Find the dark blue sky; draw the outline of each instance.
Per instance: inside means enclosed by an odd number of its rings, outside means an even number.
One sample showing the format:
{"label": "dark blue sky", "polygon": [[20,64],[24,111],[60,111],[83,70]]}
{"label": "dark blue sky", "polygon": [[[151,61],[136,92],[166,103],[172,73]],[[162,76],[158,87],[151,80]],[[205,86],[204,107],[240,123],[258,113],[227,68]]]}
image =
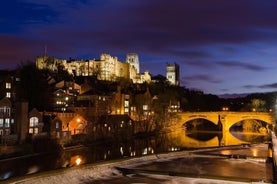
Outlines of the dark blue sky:
{"label": "dark blue sky", "polygon": [[277,84],[277,1],[271,0],[262,1],[257,0],[154,0],[31,0],[8,0],[1,1],[0,12],[0,68],[14,68],[22,61],[30,60],[35,61],[36,56],[43,55],[45,46],[47,44],[47,55],[62,58],[90,59],[99,58],[101,53],[109,53],[113,56],[117,56],[123,62],[127,53],[135,53],[139,54],[141,65],[141,71],[149,70],[152,75],[160,74],[165,75],[165,69],[166,63],[179,63],[181,70],[181,84],[188,88],[201,90],[207,93],[217,94],[232,93],[261,92],[276,91]]}

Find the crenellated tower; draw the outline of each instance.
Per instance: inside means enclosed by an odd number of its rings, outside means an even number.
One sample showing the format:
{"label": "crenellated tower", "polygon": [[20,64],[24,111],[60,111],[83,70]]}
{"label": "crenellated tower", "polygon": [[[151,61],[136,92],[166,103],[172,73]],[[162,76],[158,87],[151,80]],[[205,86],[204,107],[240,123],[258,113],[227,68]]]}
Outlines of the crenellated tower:
{"label": "crenellated tower", "polygon": [[130,64],[131,68],[132,66],[136,69],[136,73],[140,73],[140,68],[138,55],[134,53],[130,53],[126,55],[126,62]]}

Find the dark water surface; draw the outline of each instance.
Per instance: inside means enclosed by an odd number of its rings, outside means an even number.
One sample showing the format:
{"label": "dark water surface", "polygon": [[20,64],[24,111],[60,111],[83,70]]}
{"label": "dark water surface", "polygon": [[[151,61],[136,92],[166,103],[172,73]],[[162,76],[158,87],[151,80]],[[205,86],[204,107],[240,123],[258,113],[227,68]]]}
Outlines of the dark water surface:
{"label": "dark water surface", "polygon": [[[224,141],[224,146],[267,142],[269,140],[269,136],[255,133],[232,132],[222,138],[222,135],[214,131],[198,131],[184,132],[184,130],[179,130],[170,133],[164,134],[154,137],[134,139],[124,143],[120,142],[107,142],[91,146],[83,146],[66,149],[59,153],[52,153],[29,156],[3,160],[0,160],[0,180],[5,180],[14,177],[22,176],[40,172],[75,166],[81,164],[100,162],[106,160],[110,160],[128,157],[134,157],[146,155],[191,149],[210,147],[219,147]],[[254,135],[255,139],[252,139]]]}

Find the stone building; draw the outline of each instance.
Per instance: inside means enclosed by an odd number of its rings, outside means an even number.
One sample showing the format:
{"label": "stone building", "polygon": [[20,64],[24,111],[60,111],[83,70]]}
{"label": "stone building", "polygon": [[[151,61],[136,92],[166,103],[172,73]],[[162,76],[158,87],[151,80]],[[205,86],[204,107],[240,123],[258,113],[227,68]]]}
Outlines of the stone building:
{"label": "stone building", "polygon": [[14,102],[16,99],[17,92],[16,90],[20,81],[20,79],[15,71],[0,71],[0,97],[1,99],[5,97],[6,97],[12,101],[10,102]]}
{"label": "stone building", "polygon": [[178,64],[174,63],[175,64],[167,64],[166,67],[166,77],[170,84],[172,85],[179,86],[180,84],[180,69]]}
{"label": "stone building", "polygon": [[1,142],[2,144],[6,144],[7,140],[10,139],[10,135],[13,134],[14,130],[14,126],[13,128],[14,122],[14,113],[11,101],[6,97],[0,100],[0,136]]}
{"label": "stone building", "polygon": [[117,57],[113,57],[109,54],[101,54],[99,61],[95,59],[89,60],[73,60],[57,59],[59,58],[45,56],[37,57],[36,61],[36,65],[38,69],[48,69],[54,72],[59,72],[59,70],[66,70],[70,74],[77,76],[96,76],[98,80],[116,81],[120,78],[123,78],[133,80],[134,83],[142,83],[151,81],[151,77],[148,71],[142,74],[139,73],[139,62],[137,54],[128,54],[125,62],[119,61]]}

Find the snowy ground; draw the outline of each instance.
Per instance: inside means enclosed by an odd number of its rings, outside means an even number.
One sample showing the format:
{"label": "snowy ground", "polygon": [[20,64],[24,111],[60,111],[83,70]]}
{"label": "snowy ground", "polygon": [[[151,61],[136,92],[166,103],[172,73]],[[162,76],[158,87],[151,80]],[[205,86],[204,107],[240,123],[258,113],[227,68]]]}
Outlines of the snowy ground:
{"label": "snowy ground", "polygon": [[[40,184],[44,183],[59,184],[79,184],[83,183],[88,184],[121,184],[123,183],[130,184],[134,183],[139,184],[146,183],[153,184],[151,183],[172,184],[200,184],[204,183],[217,184],[231,184],[254,183],[264,183],[269,182],[261,180],[257,182],[251,182],[242,180],[240,181],[234,181],[220,180],[213,178],[208,179],[206,178],[194,178],[187,176],[186,177],[180,176],[171,176],[167,174],[153,173],[144,173],[142,172],[124,175],[114,167],[129,168],[141,168],[145,166],[150,165],[150,167],[153,162],[158,163],[171,163],[172,165],[174,159],[181,158],[189,158],[193,157],[192,152],[185,151],[181,152],[174,152],[166,154],[151,155],[138,158],[133,158],[122,161],[108,162],[108,163],[85,165],[64,170],[55,172],[52,171],[41,174],[35,175],[25,178],[14,180],[7,183],[22,184]],[[245,163],[250,162],[250,160],[240,160],[239,162]],[[207,155],[205,157],[212,157]],[[257,161],[257,166],[259,164]]]}

